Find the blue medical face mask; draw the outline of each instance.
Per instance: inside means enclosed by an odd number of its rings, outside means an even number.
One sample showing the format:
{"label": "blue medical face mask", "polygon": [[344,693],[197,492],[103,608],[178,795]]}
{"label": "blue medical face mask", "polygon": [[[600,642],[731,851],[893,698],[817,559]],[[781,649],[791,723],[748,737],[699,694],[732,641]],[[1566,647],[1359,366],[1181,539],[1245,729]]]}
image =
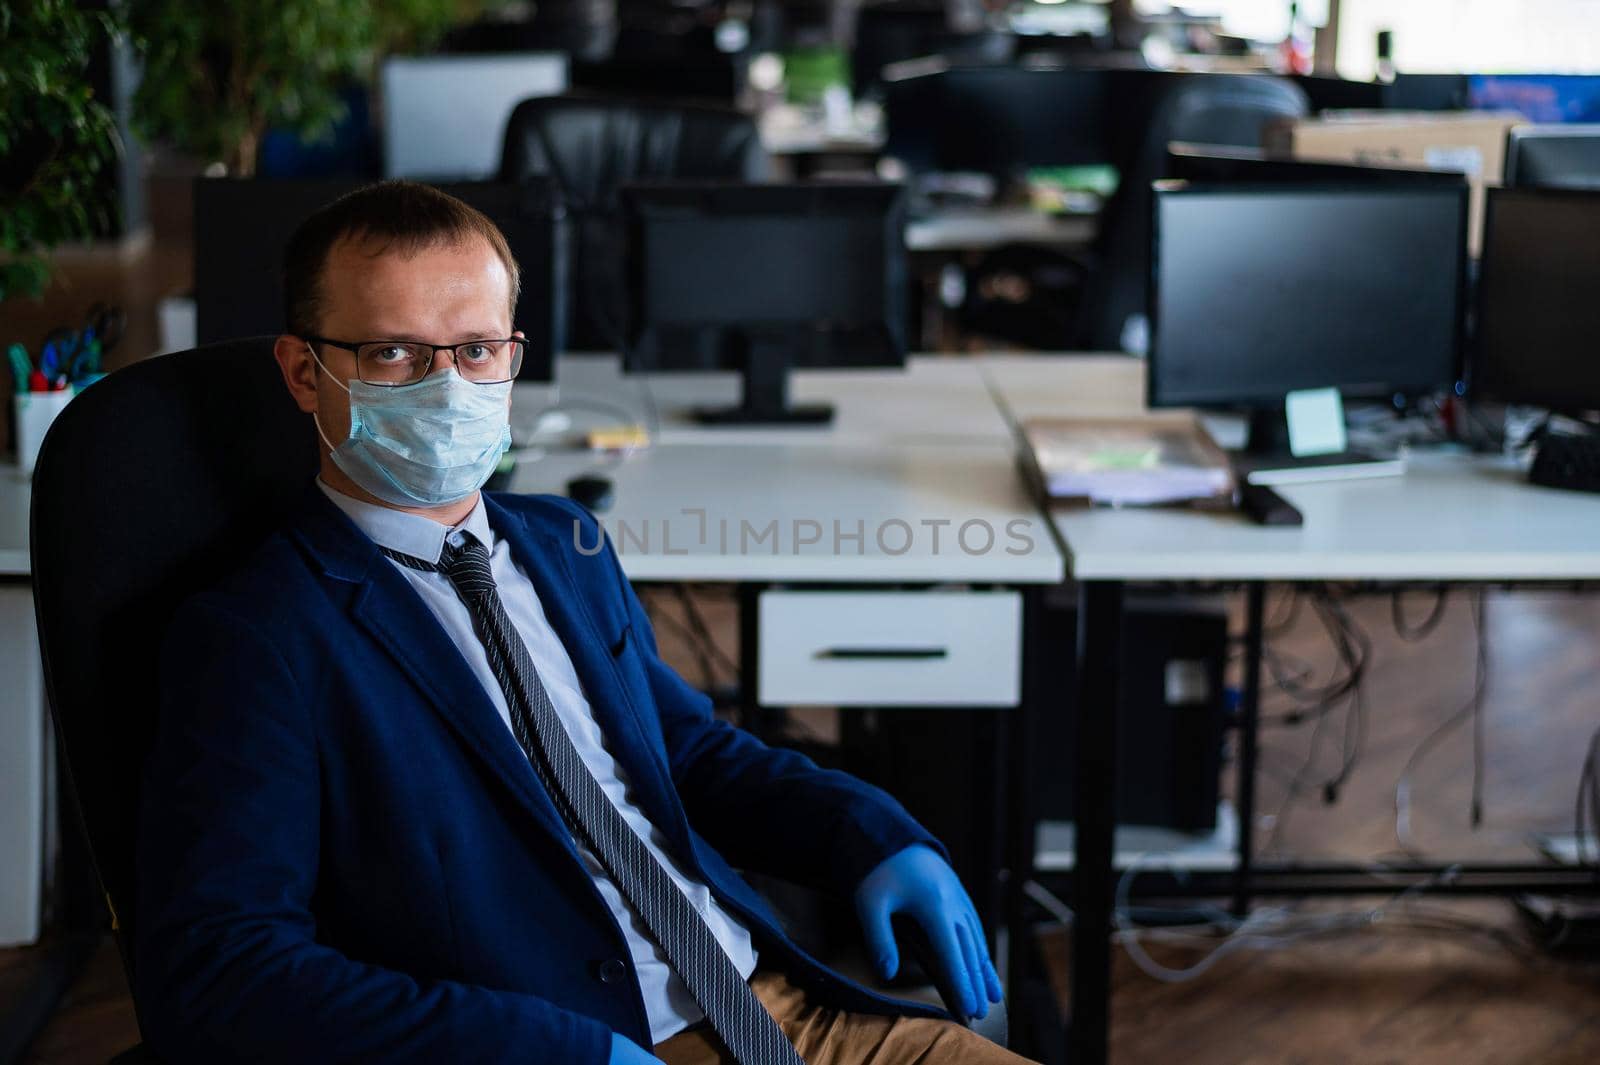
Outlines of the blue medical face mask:
{"label": "blue medical face mask", "polygon": [[[510,382],[478,384],[463,380],[453,367],[433,373],[413,385],[381,386],[353,380],[347,385],[328,375],[350,395],[350,434],[337,447],[315,422],[336,466],[374,497],[398,506],[441,506],[461,500],[482,488],[510,446],[509,411]],[[318,365],[328,372],[313,348]]]}

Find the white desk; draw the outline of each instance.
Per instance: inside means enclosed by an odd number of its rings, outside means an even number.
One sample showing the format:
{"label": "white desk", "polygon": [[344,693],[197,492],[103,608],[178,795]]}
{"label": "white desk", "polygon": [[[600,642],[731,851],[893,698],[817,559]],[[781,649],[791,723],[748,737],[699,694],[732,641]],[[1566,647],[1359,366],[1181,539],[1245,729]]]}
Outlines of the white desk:
{"label": "white desk", "polygon": [[[750,445],[678,443],[649,448],[603,471],[615,485],[615,504],[600,516],[630,578],[647,581],[775,581],[861,583],[937,582],[948,583],[1051,584],[1061,581],[1064,564],[1046,524],[1021,484],[1008,442],[975,441],[967,444],[873,445],[819,443]],[[515,491],[560,491],[568,477],[597,468],[592,455],[557,454],[519,467],[512,486]],[[834,540],[834,522],[847,534],[864,528],[864,543]],[[776,525],[776,536],[755,541],[755,533]],[[960,528],[969,522],[966,548],[958,540]],[[984,550],[987,529],[995,542]]]}
{"label": "white desk", "polygon": [[0,872],[0,947],[34,942],[39,937],[44,867],[47,781],[46,711],[31,588],[28,529],[30,488],[11,463],[0,464]]}
{"label": "white desk", "polygon": [[877,444],[946,444],[977,440],[1004,442],[1011,438],[1005,419],[996,407],[974,359],[959,356],[913,355],[904,369],[791,370],[790,393],[792,403],[829,403],[836,408],[835,420],[828,426],[705,426],[691,416],[696,407],[737,405],[742,390],[739,375],[730,372],[623,374],[618,356],[611,354],[573,354],[558,357],[554,385],[517,384],[513,412],[513,429],[528,430],[539,411],[552,402],[571,404],[587,426],[615,423],[618,417],[582,408],[595,400],[644,425],[656,420],[656,443],[719,443],[728,445]]}
{"label": "white desk", "polygon": [[[1280,489],[1306,518],[1300,528],[1264,528],[1236,514],[1166,509],[1055,509],[1049,515],[1067,550],[1069,576],[1079,580],[1159,581],[1164,580],[1567,580],[1600,578],[1600,497],[1530,485],[1522,468],[1501,457],[1419,454],[1411,457],[1404,476],[1298,485]],[[979,363],[1011,417],[1132,414],[1144,410],[1144,362],[1127,356],[990,356]]]}

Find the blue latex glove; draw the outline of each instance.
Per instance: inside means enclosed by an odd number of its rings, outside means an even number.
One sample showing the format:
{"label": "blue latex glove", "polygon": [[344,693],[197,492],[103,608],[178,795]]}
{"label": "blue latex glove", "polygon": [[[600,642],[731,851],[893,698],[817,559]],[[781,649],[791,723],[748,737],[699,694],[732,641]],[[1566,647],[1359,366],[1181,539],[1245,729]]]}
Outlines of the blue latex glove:
{"label": "blue latex glove", "polygon": [[901,850],[875,867],[855,890],[855,905],[873,961],[882,979],[892,979],[899,969],[899,952],[891,927],[891,916],[901,912],[915,919],[929,938],[934,956],[932,962],[944,972],[931,974],[941,986],[953,989],[956,1001],[947,1001],[948,1009],[962,1019],[986,1017],[990,1004],[1001,1001],[1000,981],[988,953],[982,927],[971,902],[954,871],[932,848],[918,843]]}
{"label": "blue latex glove", "polygon": [[622,1035],[613,1031],[608,1065],[662,1065],[661,1060]]}

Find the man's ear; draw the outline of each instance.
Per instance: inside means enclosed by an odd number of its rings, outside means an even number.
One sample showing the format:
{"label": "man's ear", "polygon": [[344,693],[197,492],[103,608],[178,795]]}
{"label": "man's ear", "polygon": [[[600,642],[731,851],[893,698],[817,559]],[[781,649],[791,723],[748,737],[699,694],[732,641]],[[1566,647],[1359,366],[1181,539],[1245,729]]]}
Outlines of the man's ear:
{"label": "man's ear", "polygon": [[300,410],[305,413],[315,413],[318,405],[317,377],[319,370],[306,341],[301,337],[285,334],[278,337],[274,346],[274,355],[287,388]]}

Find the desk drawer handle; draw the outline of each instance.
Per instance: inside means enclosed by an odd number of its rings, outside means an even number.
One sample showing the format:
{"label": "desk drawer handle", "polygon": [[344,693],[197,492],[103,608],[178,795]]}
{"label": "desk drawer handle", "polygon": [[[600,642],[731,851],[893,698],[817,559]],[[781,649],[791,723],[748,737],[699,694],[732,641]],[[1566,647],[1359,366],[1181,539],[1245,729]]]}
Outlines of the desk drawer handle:
{"label": "desk drawer handle", "polygon": [[818,659],[845,660],[934,660],[948,658],[948,649],[941,647],[837,647],[821,649],[815,652],[814,657]]}

